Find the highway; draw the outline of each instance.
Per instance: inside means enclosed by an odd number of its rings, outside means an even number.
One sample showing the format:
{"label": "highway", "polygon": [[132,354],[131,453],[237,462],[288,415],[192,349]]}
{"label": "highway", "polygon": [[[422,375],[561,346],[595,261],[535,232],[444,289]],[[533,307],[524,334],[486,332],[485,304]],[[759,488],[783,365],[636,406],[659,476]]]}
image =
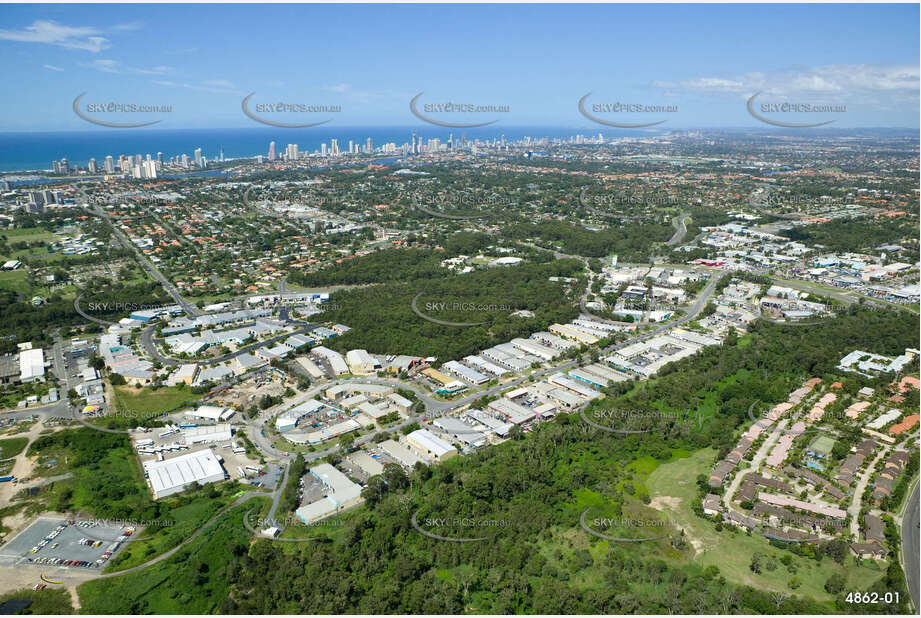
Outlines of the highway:
{"label": "highway", "polygon": [[920,483],[916,481],[914,489],[908,502],[901,526],[901,534],[903,566],[915,612],[921,607],[919,600],[919,576],[921,576],[919,549],[919,527],[921,523],[919,519],[919,502],[920,498],[919,491]]}
{"label": "highway", "polygon": [[682,213],[678,219],[673,219],[672,222],[676,230],[676,231],[670,240],[666,242],[666,246],[672,247],[681,243],[687,232],[686,221],[691,215],[687,213]]}

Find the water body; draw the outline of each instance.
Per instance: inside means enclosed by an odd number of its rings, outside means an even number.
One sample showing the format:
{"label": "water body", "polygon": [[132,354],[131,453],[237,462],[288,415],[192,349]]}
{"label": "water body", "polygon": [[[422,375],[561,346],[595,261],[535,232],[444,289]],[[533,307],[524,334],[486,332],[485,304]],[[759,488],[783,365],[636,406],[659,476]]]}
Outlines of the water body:
{"label": "water body", "polygon": [[258,155],[267,155],[270,141],[275,141],[277,154],[281,154],[288,143],[297,143],[301,152],[318,152],[322,143],[329,144],[331,139],[337,139],[340,150],[348,151],[349,139],[362,148],[370,136],[375,148],[392,141],[398,146],[410,142],[413,132],[424,142],[437,137],[444,145],[452,132],[456,142],[463,136],[468,140],[493,140],[505,135],[508,141],[517,141],[529,135],[532,139],[551,138],[567,138],[579,134],[595,138],[600,132],[606,139],[622,137],[644,137],[669,133],[666,129],[630,130],[613,130],[602,127],[569,128],[537,127],[507,127],[495,126],[467,129],[450,129],[427,125],[400,127],[334,127],[328,126],[294,129],[262,128],[200,129],[167,130],[152,128],[130,129],[98,128],[80,132],[0,132],[0,171],[50,170],[52,161],[66,157],[71,164],[85,168],[90,158],[95,158],[100,167],[108,154],[117,160],[120,155],[151,154],[162,152],[166,160],[186,153],[191,158],[195,149],[200,147],[209,161],[216,161],[222,149],[226,158],[252,157]]}

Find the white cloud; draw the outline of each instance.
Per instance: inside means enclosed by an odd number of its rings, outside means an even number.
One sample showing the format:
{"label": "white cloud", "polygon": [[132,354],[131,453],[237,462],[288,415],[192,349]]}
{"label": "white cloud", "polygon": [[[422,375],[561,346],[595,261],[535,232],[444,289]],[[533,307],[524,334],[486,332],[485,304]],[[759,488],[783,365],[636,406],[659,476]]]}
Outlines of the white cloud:
{"label": "white cloud", "polygon": [[168,73],[172,71],[173,69],[167,66],[160,65],[146,69],[140,68],[133,68],[129,70],[135,73],[147,75],[160,75]]}
{"label": "white cloud", "polygon": [[677,91],[707,95],[736,95],[744,99],[758,92],[774,96],[825,97],[839,101],[859,101],[876,103],[886,99],[917,100],[921,73],[917,65],[900,65],[882,66],[861,64],[857,65],[829,65],[770,72],[751,72],[739,75],[721,76],[704,76],[673,82],[653,82],[656,86],[672,92]]}
{"label": "white cloud", "polygon": [[179,82],[164,80],[151,80],[152,84],[170,87],[176,87],[211,93],[224,94],[232,94],[240,96],[245,94],[241,91],[237,90],[233,83],[226,80],[207,80],[199,84],[195,84],[184,82]]}
{"label": "white cloud", "polygon": [[19,30],[0,29],[0,39],[19,42],[50,44],[71,49],[79,49],[97,53],[109,47],[108,39],[98,35],[102,32],[98,29],[93,27],[77,27],[64,25],[48,20],[36,20],[31,25]]}
{"label": "white cloud", "polygon": [[49,64],[45,64],[42,66],[46,69],[54,71],[61,72],[66,71],[63,68],[55,66]]}
{"label": "white cloud", "polygon": [[326,91],[331,92],[342,94],[351,89],[351,85],[342,83],[339,84],[323,86],[322,89]]}
{"label": "white cloud", "polygon": [[230,89],[234,88],[234,84],[227,80],[207,80],[203,82],[203,85],[211,87],[220,88],[226,88]]}
{"label": "white cloud", "polygon": [[121,73],[122,71],[118,69],[118,62],[110,59],[97,59],[90,63],[81,63],[81,66],[97,70],[101,72],[112,73]]}
{"label": "white cloud", "polygon": [[320,88],[324,91],[341,95],[347,100],[359,103],[370,103],[378,101],[382,99],[407,98],[407,95],[388,90],[377,91],[367,90],[356,90],[349,84],[341,83],[339,84],[325,85]]}
{"label": "white cloud", "polygon": [[133,31],[140,30],[143,26],[142,22],[137,21],[135,22],[130,22],[116,25],[111,28],[114,31]]}
{"label": "white cloud", "polygon": [[89,63],[80,63],[80,66],[108,73],[121,74],[162,75],[172,71],[171,67],[161,65],[149,68],[141,68],[125,66],[115,60],[107,59],[97,59]]}

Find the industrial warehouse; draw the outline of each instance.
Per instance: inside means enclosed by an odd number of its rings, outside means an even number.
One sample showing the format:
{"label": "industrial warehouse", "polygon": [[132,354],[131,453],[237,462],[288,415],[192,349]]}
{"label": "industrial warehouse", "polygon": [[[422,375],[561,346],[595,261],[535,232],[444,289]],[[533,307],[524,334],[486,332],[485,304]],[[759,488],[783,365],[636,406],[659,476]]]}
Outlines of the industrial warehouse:
{"label": "industrial warehouse", "polygon": [[159,499],[182,491],[189,485],[193,483],[200,485],[225,480],[226,474],[221,461],[210,448],[198,451],[190,452],[171,459],[160,461],[148,461],[143,463],[145,474],[155,499]]}
{"label": "industrial warehouse", "polygon": [[300,507],[294,512],[305,524],[310,524],[348,508],[358,505],[363,501],[361,497],[361,486],[353,482],[343,473],[328,463],[324,463],[310,468],[310,474],[321,482],[328,491],[327,495],[319,500]]}

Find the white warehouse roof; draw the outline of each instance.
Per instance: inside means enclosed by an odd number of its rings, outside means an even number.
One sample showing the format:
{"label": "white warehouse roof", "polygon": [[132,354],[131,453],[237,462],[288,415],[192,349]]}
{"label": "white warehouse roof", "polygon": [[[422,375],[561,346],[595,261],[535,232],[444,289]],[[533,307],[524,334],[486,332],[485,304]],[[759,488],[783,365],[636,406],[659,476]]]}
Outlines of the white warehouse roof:
{"label": "white warehouse roof", "polygon": [[231,438],[231,427],[229,423],[224,423],[215,425],[207,425],[182,429],[182,433],[186,443],[190,445],[193,444],[223,441],[229,441]]}
{"label": "white warehouse roof", "polygon": [[223,468],[211,449],[204,449],[162,461],[147,461],[143,465],[156,498],[160,498],[183,490],[185,486],[193,482],[201,485],[212,482],[223,480],[225,475]]}
{"label": "white warehouse roof", "polygon": [[225,407],[207,405],[203,405],[189,413],[188,416],[210,419],[215,421],[220,420],[227,420],[235,414],[235,410]]}
{"label": "white warehouse roof", "polygon": [[441,458],[445,455],[456,451],[452,445],[446,442],[428,430],[424,429],[420,429],[407,434],[407,440],[410,440],[437,458]]}

